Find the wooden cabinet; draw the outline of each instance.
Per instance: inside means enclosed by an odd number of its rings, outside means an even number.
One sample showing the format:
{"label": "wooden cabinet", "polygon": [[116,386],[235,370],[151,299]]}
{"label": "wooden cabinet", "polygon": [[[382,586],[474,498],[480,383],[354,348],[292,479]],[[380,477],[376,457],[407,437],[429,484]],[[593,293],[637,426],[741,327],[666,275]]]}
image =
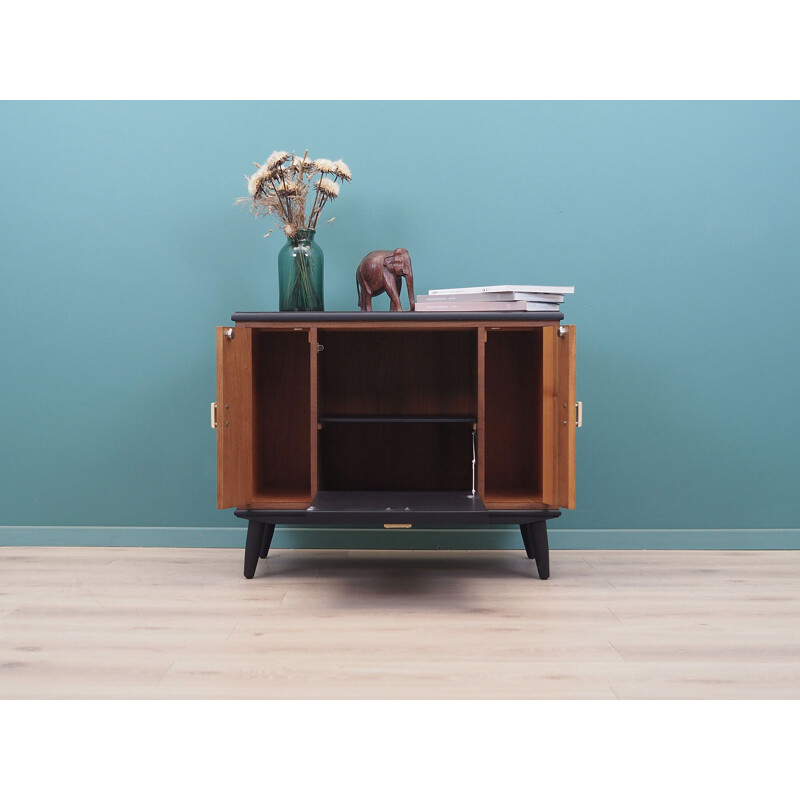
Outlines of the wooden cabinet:
{"label": "wooden cabinet", "polygon": [[575,328],[561,325],[561,314],[304,313],[234,313],[235,326],[217,328],[217,396],[214,422],[218,438],[218,508],[236,507],[236,515],[249,521],[244,574],[252,578],[259,558],[267,556],[275,524],[367,526],[377,528],[519,524],[528,555],[536,560],[540,578],[549,576],[546,520],[575,505]]}

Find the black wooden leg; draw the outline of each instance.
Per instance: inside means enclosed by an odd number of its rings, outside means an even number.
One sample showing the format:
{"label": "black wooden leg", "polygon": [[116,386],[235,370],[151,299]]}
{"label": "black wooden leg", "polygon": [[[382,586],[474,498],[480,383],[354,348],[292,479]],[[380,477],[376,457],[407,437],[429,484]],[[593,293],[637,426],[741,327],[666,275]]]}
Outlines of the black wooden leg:
{"label": "black wooden leg", "polygon": [[244,560],[244,576],[249,579],[254,576],[260,554],[265,524],[254,520],[249,520],[246,540]]}
{"label": "black wooden leg", "polygon": [[265,559],[268,555],[274,533],[275,526],[274,524],[264,523],[264,528],[262,536],[260,552],[260,558]]}
{"label": "black wooden leg", "polygon": [[535,559],[530,529],[532,525],[524,523],[520,525],[521,533],[527,556],[530,559]]}
{"label": "black wooden leg", "polygon": [[550,573],[549,566],[549,551],[546,521],[542,520],[530,524],[529,528],[533,551],[539,576],[543,580],[549,578]]}

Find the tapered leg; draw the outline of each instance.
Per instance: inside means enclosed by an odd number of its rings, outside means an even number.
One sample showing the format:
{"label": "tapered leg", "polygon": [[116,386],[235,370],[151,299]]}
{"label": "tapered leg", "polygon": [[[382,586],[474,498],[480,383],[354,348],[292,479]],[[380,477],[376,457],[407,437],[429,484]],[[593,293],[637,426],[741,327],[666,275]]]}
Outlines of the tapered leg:
{"label": "tapered leg", "polygon": [[244,564],[244,576],[249,579],[254,576],[260,553],[264,531],[265,524],[254,520],[249,520],[245,547]]}
{"label": "tapered leg", "polygon": [[539,576],[542,580],[549,578],[550,573],[549,564],[549,549],[546,522],[544,519],[530,524],[529,529],[533,552],[536,563]]}
{"label": "tapered leg", "polygon": [[533,545],[530,531],[531,525],[529,524],[521,524],[520,527],[523,541],[527,556],[530,559],[534,559]]}
{"label": "tapered leg", "polygon": [[260,552],[260,558],[265,559],[268,555],[274,533],[275,526],[274,524],[264,523],[264,528],[262,536]]}

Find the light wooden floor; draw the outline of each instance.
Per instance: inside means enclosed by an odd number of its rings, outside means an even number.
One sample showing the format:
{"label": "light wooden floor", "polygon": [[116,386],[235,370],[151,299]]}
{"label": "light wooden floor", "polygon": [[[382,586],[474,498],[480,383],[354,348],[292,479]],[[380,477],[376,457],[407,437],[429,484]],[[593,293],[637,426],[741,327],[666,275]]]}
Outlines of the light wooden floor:
{"label": "light wooden floor", "polygon": [[800,552],[551,551],[551,580],[541,581],[523,551],[439,552],[336,551],[273,551],[249,582],[242,577],[242,550],[200,549],[0,547],[0,698],[516,698],[742,698],[800,698]]}

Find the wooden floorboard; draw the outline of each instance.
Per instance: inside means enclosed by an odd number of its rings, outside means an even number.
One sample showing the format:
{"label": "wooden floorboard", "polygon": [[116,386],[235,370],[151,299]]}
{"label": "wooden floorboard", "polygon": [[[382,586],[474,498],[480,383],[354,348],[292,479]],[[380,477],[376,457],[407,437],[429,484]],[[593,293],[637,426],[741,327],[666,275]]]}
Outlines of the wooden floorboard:
{"label": "wooden floorboard", "polygon": [[550,581],[537,580],[535,564],[520,551],[275,551],[259,563],[254,580],[242,578],[243,551],[215,549],[0,547],[0,698],[55,698],[620,699],[800,699],[800,551],[552,551]]}

